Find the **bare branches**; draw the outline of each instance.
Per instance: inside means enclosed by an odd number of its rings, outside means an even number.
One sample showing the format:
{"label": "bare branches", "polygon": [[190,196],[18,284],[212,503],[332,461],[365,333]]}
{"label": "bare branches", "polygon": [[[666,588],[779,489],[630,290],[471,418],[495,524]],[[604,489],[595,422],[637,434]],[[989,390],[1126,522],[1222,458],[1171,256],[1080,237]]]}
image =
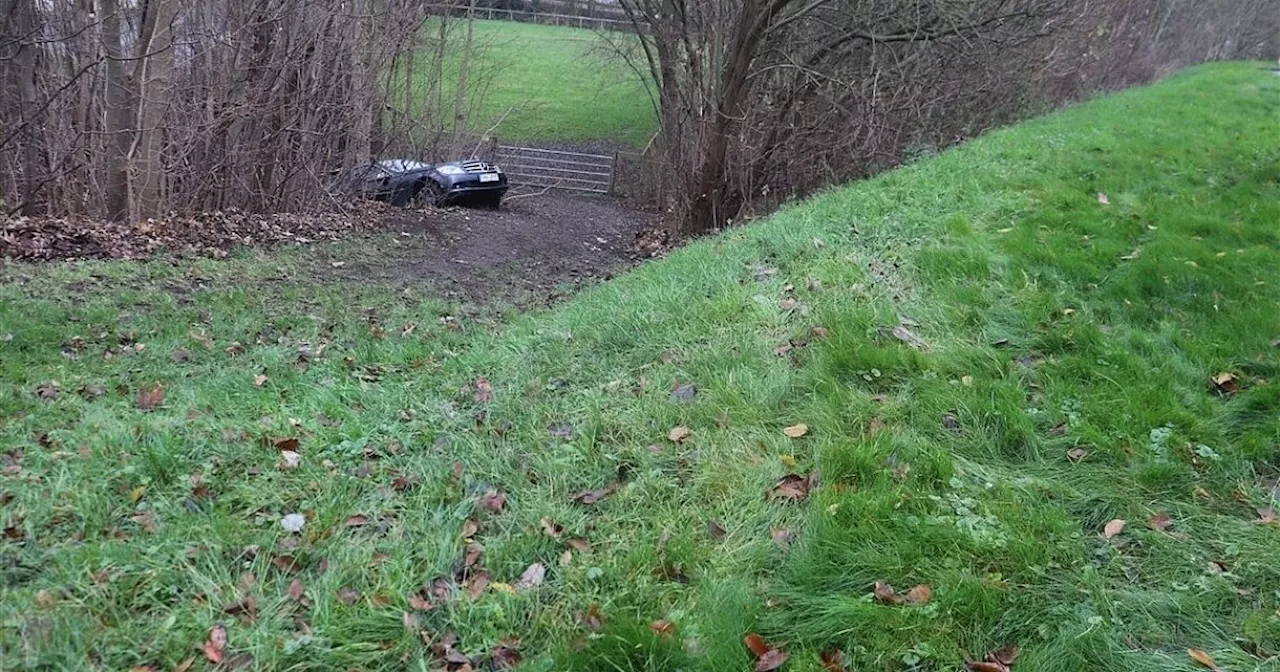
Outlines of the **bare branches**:
{"label": "bare branches", "polygon": [[[51,212],[81,212],[135,219],[158,211],[237,208],[267,210],[327,207],[324,177],[352,156],[416,144],[438,120],[438,106],[422,104],[435,68],[408,79],[392,76],[412,69],[406,64],[442,60],[446,51],[424,50],[426,13],[416,0],[171,0],[74,2],[4,0],[1,4],[35,11],[34,27],[0,19],[0,202]],[[33,77],[19,77],[16,58],[24,49],[39,65]],[[26,80],[33,83],[35,98],[19,100],[16,85]]]}
{"label": "bare branches", "polygon": [[870,0],[621,0],[639,35],[653,80],[659,85],[662,129],[653,149],[660,163],[662,206],[674,214],[678,232],[695,234],[725,225],[745,208],[767,207],[830,182],[858,177],[956,142],[1045,106],[1067,101],[1084,92],[1145,81],[1177,65],[1208,59],[1259,55],[1280,48],[1276,37],[1264,37],[1268,23],[1263,1],[1212,0],[1191,4],[1170,0]]}

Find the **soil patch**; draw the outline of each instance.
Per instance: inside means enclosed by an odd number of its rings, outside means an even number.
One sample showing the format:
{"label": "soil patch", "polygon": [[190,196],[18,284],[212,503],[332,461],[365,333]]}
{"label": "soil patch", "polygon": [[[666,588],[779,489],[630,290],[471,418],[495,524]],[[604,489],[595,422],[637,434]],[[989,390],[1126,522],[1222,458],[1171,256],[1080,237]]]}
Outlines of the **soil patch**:
{"label": "soil patch", "polygon": [[446,296],[477,302],[499,297],[523,303],[553,300],[583,284],[599,281],[661,252],[646,244],[657,224],[656,216],[622,207],[616,199],[551,193],[514,200],[497,210],[459,208],[398,211],[383,220],[384,235],[371,238],[371,242],[386,241],[376,258],[335,259],[330,265],[332,275],[341,279],[401,284],[432,283]]}
{"label": "soil patch", "polygon": [[618,199],[551,193],[511,200],[497,210],[455,207],[412,210],[362,202],[336,213],[261,215],[227,212],[175,215],[133,224],[100,221],[89,218],[16,218],[0,223],[0,259],[28,262],[87,259],[141,259],[157,255],[225,257],[231,249],[247,246],[266,248],[284,245],[308,247],[316,279],[409,286],[427,284],[447,298],[478,302],[502,299],[522,304],[552,301],[586,283],[602,280],[640,261],[667,251],[665,245],[654,245],[657,216],[626,208]]}

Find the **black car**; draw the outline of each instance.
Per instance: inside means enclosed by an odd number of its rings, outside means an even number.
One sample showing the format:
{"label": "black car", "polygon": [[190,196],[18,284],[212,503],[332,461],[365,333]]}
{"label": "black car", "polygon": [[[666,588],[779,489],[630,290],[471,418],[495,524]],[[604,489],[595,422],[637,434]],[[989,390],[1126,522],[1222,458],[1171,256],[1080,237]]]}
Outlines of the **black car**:
{"label": "black car", "polygon": [[477,159],[430,164],[404,159],[391,159],[377,162],[350,173],[351,186],[361,195],[398,206],[407,206],[418,201],[440,206],[456,203],[473,203],[497,208],[508,188],[507,177],[497,165]]}

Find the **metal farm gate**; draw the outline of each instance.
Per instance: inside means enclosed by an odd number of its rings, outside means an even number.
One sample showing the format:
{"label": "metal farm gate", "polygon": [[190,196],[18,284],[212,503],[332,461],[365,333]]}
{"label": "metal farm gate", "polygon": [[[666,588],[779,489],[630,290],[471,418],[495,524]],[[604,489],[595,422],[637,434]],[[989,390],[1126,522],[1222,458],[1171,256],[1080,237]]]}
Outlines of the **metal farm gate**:
{"label": "metal farm gate", "polygon": [[614,190],[614,179],[618,157],[616,153],[612,155],[593,154],[503,145],[498,145],[495,150],[495,158],[513,186],[523,186],[560,189],[602,194],[611,194]]}

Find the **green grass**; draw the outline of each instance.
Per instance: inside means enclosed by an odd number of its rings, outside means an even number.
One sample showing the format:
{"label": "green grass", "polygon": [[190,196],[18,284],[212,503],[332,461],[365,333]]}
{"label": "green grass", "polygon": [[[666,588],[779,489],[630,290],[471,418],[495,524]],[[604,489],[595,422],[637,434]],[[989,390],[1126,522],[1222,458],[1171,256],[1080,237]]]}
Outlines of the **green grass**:
{"label": "green grass", "polygon": [[[612,54],[593,30],[502,21],[477,20],[474,24],[478,58],[473,71],[473,117],[467,121],[471,129],[480,133],[497,124],[494,134],[503,142],[544,141],[604,141],[644,146],[655,131],[657,123],[652,103],[640,79],[619,57]],[[451,26],[450,43],[453,49],[446,75],[445,92],[455,90],[465,27],[460,23]]]}
{"label": "green grass", "polygon": [[[766,221],[699,242],[548,311],[507,319],[424,301],[420,294],[313,282],[305,252],[210,261],[8,266],[0,292],[0,442],[23,455],[0,480],[12,499],[0,508],[0,659],[6,669],[169,669],[193,654],[217,621],[228,628],[228,655],[249,654],[261,670],[437,670],[422,639],[456,631],[462,649],[477,656],[516,636],[528,670],[751,670],[742,635],[755,631],[792,654],[786,671],[817,672],[820,652],[839,647],[855,670],[962,670],[964,657],[1012,644],[1024,650],[1016,670],[1195,670],[1186,649],[1205,649],[1225,671],[1276,670],[1280,641],[1280,526],[1254,524],[1280,471],[1280,153],[1280,79],[1252,64],[1217,64],[994,133],[932,159],[793,205]],[[498,584],[474,598],[458,593],[404,627],[411,592],[453,571],[467,518],[477,520],[482,565]],[[869,597],[875,581],[933,587],[928,605],[882,606]],[[822,474],[806,502],[788,503],[764,495],[787,472]],[[269,438],[298,437],[302,467],[284,472]],[[149,413],[134,408],[138,388],[162,382],[165,405]],[[534,561],[548,566],[545,584],[519,593],[509,588]],[[585,552],[541,532],[543,517],[591,543]],[[916,350],[886,333],[905,316],[929,349]],[[1210,392],[1210,377],[1231,371],[1241,390],[1227,399]],[[254,620],[220,611],[247,592],[258,600]],[[618,488],[594,506],[573,502],[574,494],[616,483]],[[294,542],[277,521],[293,511],[309,515]],[[329,345],[304,368],[297,365],[299,342]],[[476,508],[490,488],[507,496],[499,513]],[[693,401],[671,401],[675,382],[697,385]],[[596,633],[578,621],[594,604],[604,626]],[[773,527],[796,534],[787,550],[771,541]],[[1113,518],[1129,524],[1110,542],[1100,532]],[[1159,511],[1174,520],[1164,533],[1146,524]],[[57,379],[57,399],[38,399],[37,387]],[[675,636],[655,635],[651,620],[670,619]],[[492,402],[475,395],[479,377],[492,382]],[[294,578],[307,590],[303,604],[286,595]],[[676,425],[693,430],[682,444],[666,439]],[[800,440],[781,433],[798,422],[810,428]],[[88,400],[75,391],[96,384],[106,393]],[[709,538],[709,519],[726,531]]]}

